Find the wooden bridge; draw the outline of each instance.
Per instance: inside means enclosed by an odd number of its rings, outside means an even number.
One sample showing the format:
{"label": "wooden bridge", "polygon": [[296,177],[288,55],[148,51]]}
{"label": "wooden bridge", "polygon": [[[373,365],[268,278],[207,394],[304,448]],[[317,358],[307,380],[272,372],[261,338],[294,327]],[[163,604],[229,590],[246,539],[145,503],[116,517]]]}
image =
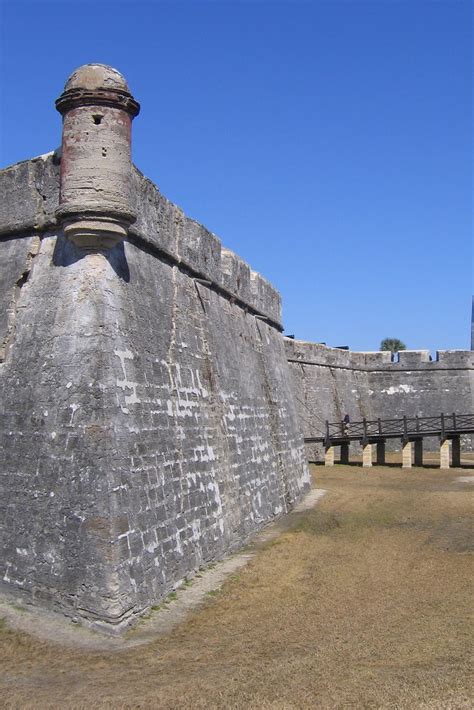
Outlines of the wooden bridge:
{"label": "wooden bridge", "polygon": [[376,463],[382,466],[385,462],[385,444],[388,439],[400,439],[402,443],[402,467],[412,467],[412,449],[414,445],[414,466],[423,466],[423,439],[429,437],[438,437],[440,442],[440,468],[449,468],[450,464],[455,467],[461,464],[461,435],[474,434],[474,414],[441,414],[435,417],[406,417],[395,419],[381,419],[352,422],[326,422],[326,432],[317,436],[305,438],[305,443],[322,443],[325,448],[325,465],[334,465],[335,458],[334,451],[336,445],[340,447],[340,463],[349,463],[349,443],[356,441],[362,445],[363,466],[371,466],[373,458],[373,445],[376,445]]}

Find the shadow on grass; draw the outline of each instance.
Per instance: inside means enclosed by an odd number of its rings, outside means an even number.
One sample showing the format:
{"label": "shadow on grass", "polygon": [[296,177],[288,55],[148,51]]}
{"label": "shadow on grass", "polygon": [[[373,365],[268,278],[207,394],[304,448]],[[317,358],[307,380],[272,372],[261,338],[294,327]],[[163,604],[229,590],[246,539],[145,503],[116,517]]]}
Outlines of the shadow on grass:
{"label": "shadow on grass", "polygon": [[420,522],[415,520],[408,515],[405,504],[401,503],[397,506],[373,505],[366,509],[357,511],[349,511],[342,513],[329,512],[322,510],[318,510],[302,513],[300,518],[296,519],[292,525],[288,528],[288,532],[293,533],[305,532],[314,535],[347,535],[352,538],[357,534],[374,529],[387,528],[407,528],[420,527]]}

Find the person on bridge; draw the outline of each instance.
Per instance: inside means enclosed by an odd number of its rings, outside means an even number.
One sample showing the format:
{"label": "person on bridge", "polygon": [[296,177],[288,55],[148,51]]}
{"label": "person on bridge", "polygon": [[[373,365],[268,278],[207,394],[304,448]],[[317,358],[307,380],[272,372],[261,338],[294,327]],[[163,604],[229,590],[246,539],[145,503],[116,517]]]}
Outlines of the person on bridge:
{"label": "person on bridge", "polygon": [[349,414],[346,413],[343,419],[342,424],[342,431],[344,436],[348,436],[349,434],[349,430],[350,418]]}

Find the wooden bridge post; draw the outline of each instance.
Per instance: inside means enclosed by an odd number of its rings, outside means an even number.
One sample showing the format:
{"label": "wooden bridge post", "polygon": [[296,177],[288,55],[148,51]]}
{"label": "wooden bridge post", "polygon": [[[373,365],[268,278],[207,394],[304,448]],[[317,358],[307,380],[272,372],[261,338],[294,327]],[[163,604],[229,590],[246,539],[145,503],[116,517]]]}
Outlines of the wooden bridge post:
{"label": "wooden bridge post", "polygon": [[340,446],[340,463],[343,464],[349,464],[349,442],[343,442]]}
{"label": "wooden bridge post", "polygon": [[402,468],[412,468],[412,442],[407,440],[402,440]]}
{"label": "wooden bridge post", "polygon": [[384,465],[385,463],[385,459],[386,443],[384,439],[383,441],[381,441],[377,442],[376,447],[376,461],[377,465]]}
{"label": "wooden bridge post", "polygon": [[451,441],[452,441],[451,452],[451,462],[453,467],[461,467],[461,445],[460,436],[454,436]]}
{"label": "wooden bridge post", "polygon": [[414,464],[419,467],[423,466],[423,439],[419,439],[415,440],[414,445]]}

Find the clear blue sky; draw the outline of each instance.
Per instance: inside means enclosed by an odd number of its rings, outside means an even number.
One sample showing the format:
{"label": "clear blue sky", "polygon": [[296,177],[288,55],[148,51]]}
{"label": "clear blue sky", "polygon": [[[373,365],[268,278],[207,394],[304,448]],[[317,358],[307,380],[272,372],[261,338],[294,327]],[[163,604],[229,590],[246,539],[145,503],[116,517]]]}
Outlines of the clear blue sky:
{"label": "clear blue sky", "polygon": [[68,75],[80,64],[96,61],[113,65],[125,75],[143,110],[134,123],[133,161],[173,201],[206,226],[273,283],[282,293],[286,331],[304,339],[363,350],[377,349],[383,336],[399,337],[411,348],[444,349],[469,347],[472,284],[471,3],[466,0],[421,0],[205,1],[26,2],[3,0],[1,7],[2,166],[49,151],[60,143],[61,123],[53,105]]}

